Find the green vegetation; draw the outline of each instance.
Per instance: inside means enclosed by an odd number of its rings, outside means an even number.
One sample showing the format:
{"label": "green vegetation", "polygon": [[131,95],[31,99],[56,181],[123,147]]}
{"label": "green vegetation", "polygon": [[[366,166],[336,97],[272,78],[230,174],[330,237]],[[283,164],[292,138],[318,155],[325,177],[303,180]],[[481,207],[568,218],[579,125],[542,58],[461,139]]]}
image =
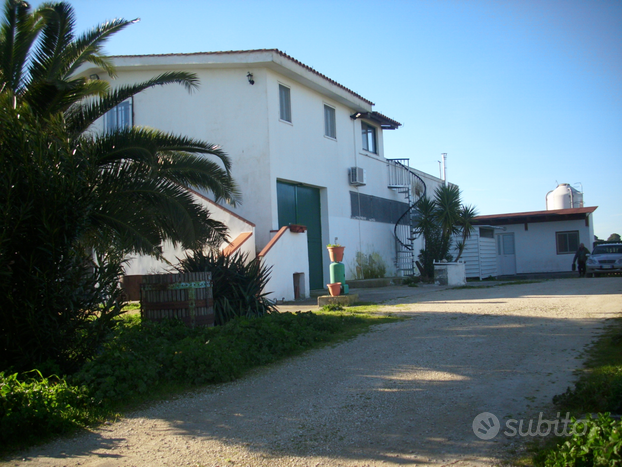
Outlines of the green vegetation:
{"label": "green vegetation", "polygon": [[262,316],[276,311],[274,304],[267,299],[263,291],[269,279],[270,270],[257,258],[252,261],[248,261],[248,254],[238,252],[228,256],[212,251],[206,253],[198,249],[180,261],[179,271],[183,273],[198,272],[211,272],[214,301],[215,325],[223,325],[235,317],[246,316],[244,317]]}
{"label": "green vegetation", "polygon": [[600,413],[595,420],[590,414],[585,420],[579,421],[573,420],[573,434],[570,438],[548,454],[541,465],[548,467],[613,467],[622,465],[622,422],[618,420],[613,420],[609,414]]}
{"label": "green vegetation", "polygon": [[356,279],[364,279],[383,278],[386,274],[386,266],[382,258],[379,253],[373,252],[366,254],[360,251],[357,251],[354,258],[350,269]]}
{"label": "green vegetation", "polygon": [[419,253],[420,274],[424,280],[431,280],[434,276],[434,261],[446,260],[450,261],[454,258],[449,254],[453,235],[460,235],[461,239],[456,245],[459,259],[464,249],[465,243],[470,236],[473,226],[473,219],[477,214],[474,207],[462,203],[459,187],[449,184],[440,186],[436,189],[434,200],[425,197],[418,201],[414,213],[416,220],[414,227],[415,234],[423,236],[425,243],[425,248]]}
{"label": "green vegetation", "polygon": [[74,11],[68,3],[45,3],[33,11],[23,0],[5,0],[0,28],[0,226],[0,368],[18,372],[37,368],[45,374],[73,372],[96,352],[122,309],[118,279],[124,256],[130,252],[161,256],[164,240],[187,249],[219,244],[226,235],[226,226],[210,218],[210,214],[185,188],[192,187],[213,193],[214,197],[235,204],[239,197],[228,156],[214,144],[146,128],[135,127],[107,128],[105,132],[91,131],[91,126],[109,111],[141,91],[164,84],[180,84],[190,92],[198,86],[196,75],[171,71],[139,84],[112,87],[106,79],[93,79],[76,74],[82,65],[98,66],[101,76],[115,77],[112,62],[101,52],[106,39],[133,23],[124,19],[113,20],[76,36]]}
{"label": "green vegetation", "polygon": [[[607,330],[589,350],[589,357],[576,385],[564,393],[555,397],[553,401],[561,412],[569,412],[578,419],[587,418],[584,436],[574,435],[570,438],[556,438],[535,449],[534,464],[538,466],[552,467],[573,466],[622,466],[622,421],[613,419],[608,413],[620,414],[622,410],[622,318],[615,318],[611,323]],[[583,428],[580,424],[574,431],[583,434]],[[584,416],[592,413],[598,414],[596,418]]]}
{"label": "green vegetation", "polygon": [[402,281],[402,285],[404,285],[410,287],[417,287],[417,284],[421,282],[421,276],[416,276],[412,275],[414,276],[406,276]]}
{"label": "green vegetation", "polygon": [[395,318],[340,312],[321,313],[298,312],[294,313],[276,313],[257,318],[237,318],[223,326],[208,328],[189,328],[176,321],[157,323],[142,323],[138,315],[128,316],[115,321],[116,327],[105,343],[101,351],[72,376],[67,378],[47,378],[31,374],[0,374],[0,443],[4,450],[20,447],[103,420],[136,405],[207,384],[229,381],[240,377],[252,368],[272,363],[312,348],[349,338],[367,330],[372,324],[390,322]]}

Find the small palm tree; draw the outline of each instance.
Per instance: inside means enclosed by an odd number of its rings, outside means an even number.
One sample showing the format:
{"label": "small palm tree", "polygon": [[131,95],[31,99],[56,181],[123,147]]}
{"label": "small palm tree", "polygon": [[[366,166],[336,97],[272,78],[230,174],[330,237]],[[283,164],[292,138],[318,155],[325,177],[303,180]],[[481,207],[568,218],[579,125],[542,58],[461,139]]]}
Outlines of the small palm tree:
{"label": "small palm tree", "polygon": [[473,223],[478,214],[476,208],[471,205],[462,205],[459,212],[458,224],[461,234],[461,240],[457,242],[458,254],[456,261],[460,259],[466,245],[466,241],[470,238],[472,230],[475,228]]}
{"label": "small palm tree", "polygon": [[473,226],[473,221],[477,214],[474,206],[466,206],[462,204],[459,188],[454,185],[443,185],[436,188],[434,199],[422,198],[417,204],[414,229],[415,235],[423,237],[425,246],[420,253],[419,258],[423,264],[420,271],[424,277],[432,278],[434,274],[434,261],[451,260],[449,253],[453,237],[457,234],[461,234],[461,241],[457,242],[458,254],[456,261],[460,258],[466,241],[470,236]]}

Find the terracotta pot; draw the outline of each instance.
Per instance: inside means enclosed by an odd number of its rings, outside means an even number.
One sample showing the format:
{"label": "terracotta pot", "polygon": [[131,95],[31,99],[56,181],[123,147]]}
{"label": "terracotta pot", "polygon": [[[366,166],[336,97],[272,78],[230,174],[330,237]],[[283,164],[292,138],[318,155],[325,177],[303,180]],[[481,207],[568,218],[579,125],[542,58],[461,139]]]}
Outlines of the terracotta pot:
{"label": "terracotta pot", "polygon": [[331,296],[336,297],[334,296],[339,296],[341,292],[341,288],[342,284],[338,282],[339,283],[335,283],[327,284],[328,289]]}
{"label": "terracotta pot", "polygon": [[327,247],[329,254],[331,262],[342,262],[344,254],[345,247],[343,246],[339,246],[341,247]]}
{"label": "terracotta pot", "polygon": [[290,223],[289,228],[292,233],[302,233],[306,231],[307,229],[307,227],[303,225],[295,224],[291,224]]}

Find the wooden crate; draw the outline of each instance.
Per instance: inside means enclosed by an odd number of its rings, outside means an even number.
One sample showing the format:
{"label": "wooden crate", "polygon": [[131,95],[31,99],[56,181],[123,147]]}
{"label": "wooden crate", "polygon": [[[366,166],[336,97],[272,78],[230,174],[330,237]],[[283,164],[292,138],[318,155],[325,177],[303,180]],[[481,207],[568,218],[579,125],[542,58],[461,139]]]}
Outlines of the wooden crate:
{"label": "wooden crate", "polygon": [[166,319],[179,319],[190,326],[213,326],[215,318],[213,306],[213,295],[211,279],[211,273],[207,272],[197,273],[150,275],[144,275],[141,286],[141,315],[144,320],[159,321]]}

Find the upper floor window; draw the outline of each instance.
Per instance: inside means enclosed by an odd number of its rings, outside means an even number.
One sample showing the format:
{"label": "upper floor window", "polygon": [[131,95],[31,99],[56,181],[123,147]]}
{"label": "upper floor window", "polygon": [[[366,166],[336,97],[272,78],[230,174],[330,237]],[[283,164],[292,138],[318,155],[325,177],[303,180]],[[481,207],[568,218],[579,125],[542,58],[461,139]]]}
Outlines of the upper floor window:
{"label": "upper floor window", "polygon": [[291,103],[290,88],[283,85],[279,85],[279,90],[280,112],[280,119],[287,122],[292,122],[291,111]]}
{"label": "upper floor window", "polygon": [[335,112],[335,108],[325,105],[324,106],[325,133],[325,136],[336,139],[336,129]]}
{"label": "upper floor window", "polygon": [[364,122],[361,122],[362,129],[363,147],[364,150],[374,153],[377,153],[376,134],[376,128]]}
{"label": "upper floor window", "polygon": [[129,128],[133,126],[132,109],[132,99],[127,99],[116,106],[105,114],[104,119],[105,131],[108,132],[120,129]]}
{"label": "upper floor window", "polygon": [[565,232],[556,232],[556,238],[557,254],[574,254],[578,250],[579,246],[579,231],[567,231]]}

